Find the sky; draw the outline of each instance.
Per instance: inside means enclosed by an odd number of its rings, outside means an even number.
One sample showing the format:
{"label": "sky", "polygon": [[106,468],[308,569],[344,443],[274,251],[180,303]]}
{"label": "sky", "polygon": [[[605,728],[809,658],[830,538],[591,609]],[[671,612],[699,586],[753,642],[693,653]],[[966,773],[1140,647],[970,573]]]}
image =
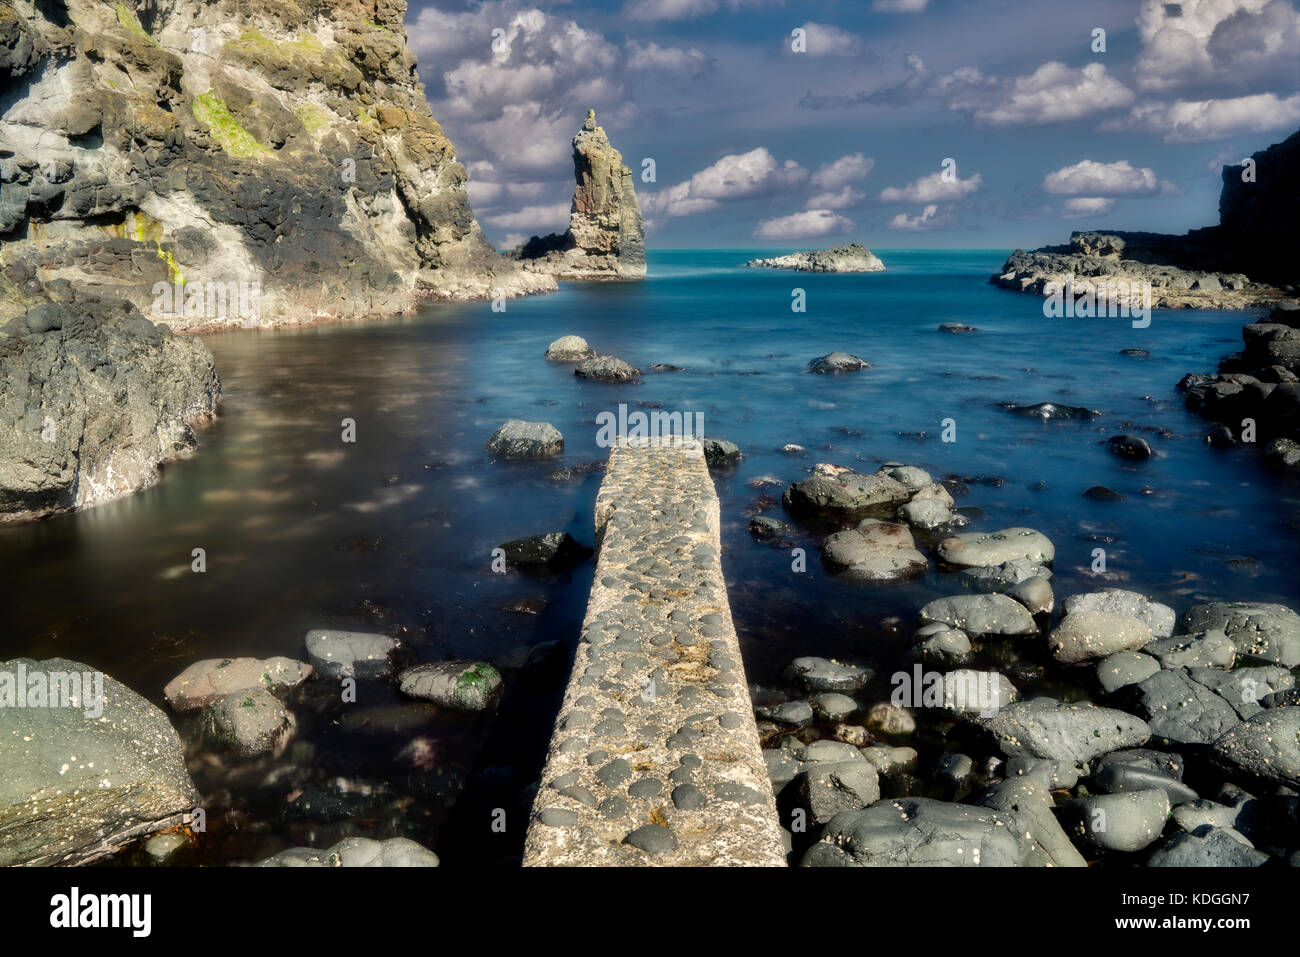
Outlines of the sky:
{"label": "sky", "polygon": [[1071,230],[1102,228],[1179,232],[1216,223],[1222,169],[1300,129],[1300,16],[1291,0],[1080,0],[622,0],[529,3],[518,0],[411,0],[405,24],[433,112],[468,170],[471,204],[488,237],[501,247],[566,227],[573,189],[572,138],[590,107],[632,171],[650,247],[816,248],[857,240],[873,248],[1028,248],[1065,241]]}

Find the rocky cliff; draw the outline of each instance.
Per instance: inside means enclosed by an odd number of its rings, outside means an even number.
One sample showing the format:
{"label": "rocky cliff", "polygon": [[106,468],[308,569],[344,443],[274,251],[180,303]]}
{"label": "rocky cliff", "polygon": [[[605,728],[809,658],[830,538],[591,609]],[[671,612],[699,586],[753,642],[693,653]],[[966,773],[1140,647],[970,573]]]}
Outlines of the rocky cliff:
{"label": "rocky cliff", "polygon": [[1049,283],[1060,283],[1072,275],[1078,280],[1151,283],[1153,307],[1244,308],[1265,305],[1296,294],[1300,273],[1293,251],[1300,240],[1300,201],[1292,185],[1300,172],[1300,135],[1298,131],[1285,141],[1253,154],[1253,177],[1243,178],[1244,165],[1223,166],[1219,224],[1179,235],[1139,232],[1098,230],[1072,233],[1068,244],[1028,251],[1016,250],[991,281],[1008,289],[1043,294]]}
{"label": "rocky cliff", "polygon": [[156,482],[161,464],[194,448],[194,426],[213,415],[221,392],[211,353],[197,338],[173,336],[176,331],[277,324],[409,310],[424,298],[458,299],[554,290],[552,275],[525,270],[491,248],[470,210],[464,169],[430,111],[404,36],[404,0],[210,0],[3,0],[0,20],[0,520],[34,517],[103,502]]}
{"label": "rocky cliff", "polygon": [[637,279],[646,277],[646,267],[643,226],[631,171],[623,163],[621,154],[612,146],[603,128],[596,124],[594,111],[589,109],[584,124],[573,140],[576,187],[572,203],[569,229],[564,233],[532,238],[514,251],[514,255],[528,270],[552,275],[559,279]]}
{"label": "rocky cliff", "polygon": [[469,207],[464,169],[431,113],[404,37],[404,0],[296,0],[292,2],[143,0],[39,2],[16,0],[0,9],[0,238],[4,243],[0,285],[0,319],[21,313],[33,301],[26,280],[62,278],[122,298],[176,328],[283,322],[404,310],[423,297],[470,299],[500,290],[508,295],[554,288],[546,277],[524,272],[490,248]]}

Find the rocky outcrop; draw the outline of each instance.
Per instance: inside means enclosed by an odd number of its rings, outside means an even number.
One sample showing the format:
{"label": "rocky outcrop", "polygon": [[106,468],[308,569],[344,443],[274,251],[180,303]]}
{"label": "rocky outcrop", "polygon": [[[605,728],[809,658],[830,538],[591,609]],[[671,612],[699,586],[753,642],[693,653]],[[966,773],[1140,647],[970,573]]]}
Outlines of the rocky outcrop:
{"label": "rocky outcrop", "polygon": [[1219,224],[1180,235],[1100,230],[1072,233],[1068,244],[1028,251],[1016,250],[990,281],[1004,288],[1045,295],[1072,277],[1074,283],[1151,283],[1152,308],[1246,308],[1265,305],[1295,294],[1300,275],[1292,250],[1300,239],[1300,203],[1290,185],[1300,173],[1300,135],[1299,131],[1284,141],[1252,155],[1253,169],[1243,180],[1244,165],[1223,166]]}
{"label": "rocky outcrop", "polygon": [[102,503],[156,483],[162,463],[189,454],[198,443],[192,427],[212,417],[221,391],[211,352],[199,339],[175,336],[166,325],[155,325],[126,301],[100,299],[63,281],[36,288],[49,298],[0,327],[0,521],[29,519]]}
{"label": "rocky outcrop", "polygon": [[859,243],[855,242],[835,249],[806,251],[777,257],[750,260],[745,264],[749,267],[788,269],[803,272],[824,272],[847,273],[885,271],[885,266],[881,260]]}
{"label": "rocky outcrop", "polygon": [[424,297],[457,299],[554,289],[551,278],[524,271],[491,249],[472,213],[465,188],[466,172],[431,114],[404,35],[404,0],[315,0],[270,4],[239,0],[198,3],[68,1],[58,5],[16,0],[0,9],[0,33],[7,37],[0,65],[0,236],[6,248],[0,274],[0,320],[23,313],[34,302],[30,282],[63,278],[130,301],[147,316],[179,329],[305,321],[319,317],[404,311]]}
{"label": "rocky outcrop", "polygon": [[596,123],[594,110],[588,110],[584,124],[573,140],[576,187],[572,203],[569,228],[565,233],[532,238],[517,248],[513,255],[529,270],[568,280],[620,280],[645,278],[646,268],[643,226],[631,171],[623,163],[622,156],[611,144],[603,128]]}

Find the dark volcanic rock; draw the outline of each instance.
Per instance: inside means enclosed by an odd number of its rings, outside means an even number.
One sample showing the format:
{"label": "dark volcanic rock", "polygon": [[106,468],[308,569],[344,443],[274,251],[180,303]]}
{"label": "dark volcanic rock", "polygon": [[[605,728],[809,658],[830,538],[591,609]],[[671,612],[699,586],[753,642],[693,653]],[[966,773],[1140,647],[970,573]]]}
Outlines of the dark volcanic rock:
{"label": "dark volcanic rock", "polygon": [[102,301],[58,283],[50,289],[64,300],[40,304],[0,329],[0,520],[25,518],[96,505],[158,482],[160,464],[191,453],[197,443],[191,427],[212,418],[221,390],[210,351],[197,339],[174,336],[166,326],[157,326],[124,301]]}
{"label": "dark volcanic rock", "polygon": [[593,554],[593,550],[578,542],[567,533],[553,532],[509,541],[499,546],[504,552],[509,565],[518,565],[559,569],[569,568],[582,563]]}

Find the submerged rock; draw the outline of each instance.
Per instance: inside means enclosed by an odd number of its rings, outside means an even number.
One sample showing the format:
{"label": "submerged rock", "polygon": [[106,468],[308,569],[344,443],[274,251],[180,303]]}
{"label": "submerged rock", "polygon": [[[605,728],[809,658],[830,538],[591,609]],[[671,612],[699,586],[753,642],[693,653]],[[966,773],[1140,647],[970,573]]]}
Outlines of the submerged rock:
{"label": "submerged rock", "polygon": [[833,374],[856,371],[871,367],[866,361],[855,355],[836,351],[809,361],[806,371],[821,374]]}
{"label": "submerged rock", "polygon": [[556,569],[571,568],[587,560],[594,553],[592,549],[578,542],[566,532],[554,532],[512,540],[500,545],[508,564],[514,566],[541,567]]}
{"label": "submerged rock", "polygon": [[575,377],[596,381],[613,383],[618,382],[634,382],[642,371],[616,356],[594,356],[580,361],[575,369]]}
{"label": "submerged rock", "polygon": [[[82,663],[59,658],[40,661],[22,659],[0,662],[0,766],[0,866],[83,864],[108,856],[132,840],[179,826],[185,816],[200,800],[187,772],[181,741],[163,711],[108,675],[102,675],[102,702],[85,689],[85,676],[102,674]],[[21,683],[30,696],[32,676],[81,675],[83,688],[77,705],[47,706],[18,707],[13,697]]]}
{"label": "submerged rock", "polygon": [[435,867],[440,865],[437,855],[408,838],[391,838],[381,841],[358,837],[349,837],[327,849],[320,850],[306,847],[291,848],[258,863],[259,867]]}
{"label": "submerged rock", "polygon": [[1100,412],[1083,407],[1077,407],[1050,402],[1045,402],[1032,405],[1011,405],[1007,407],[1008,411],[1014,414],[1030,418],[1036,418],[1044,420],[1069,419],[1077,419],[1088,420],[1096,417]]}
{"label": "submerged rock", "polygon": [[803,657],[793,660],[786,670],[786,677],[810,692],[841,692],[850,693],[859,689],[871,679],[872,672],[868,669],[853,665],[849,665],[822,658],[812,657]]}
{"label": "submerged rock", "polygon": [[502,678],[493,666],[485,662],[446,661],[430,664],[418,665],[401,673],[398,679],[400,691],[408,696],[432,701],[445,708],[461,711],[480,712],[491,710],[502,691]]}

